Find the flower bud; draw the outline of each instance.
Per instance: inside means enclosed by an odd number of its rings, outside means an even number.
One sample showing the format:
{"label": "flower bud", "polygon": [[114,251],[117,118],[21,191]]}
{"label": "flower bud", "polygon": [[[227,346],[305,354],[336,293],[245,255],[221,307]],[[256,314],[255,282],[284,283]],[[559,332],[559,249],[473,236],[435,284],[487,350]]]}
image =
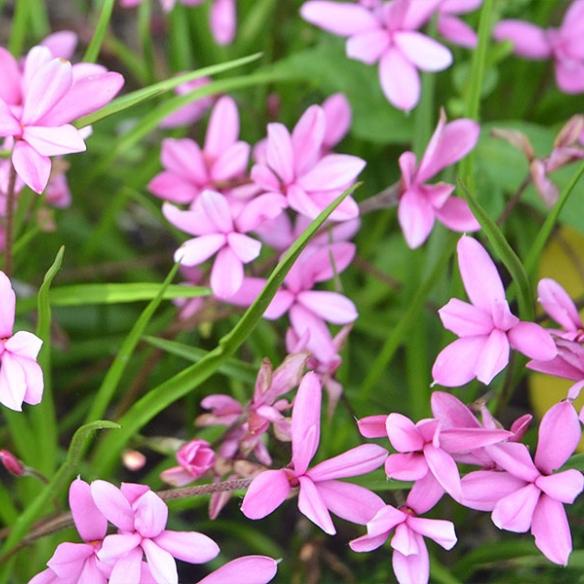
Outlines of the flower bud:
{"label": "flower bud", "polygon": [[0,460],[7,471],[11,474],[15,476],[23,476],[25,473],[25,468],[21,461],[13,455],[13,454],[6,450],[0,450]]}
{"label": "flower bud", "polygon": [[199,439],[195,439],[183,445],[177,452],[177,460],[180,466],[192,476],[193,480],[198,478],[214,466],[215,458],[215,454],[210,445],[207,441]]}

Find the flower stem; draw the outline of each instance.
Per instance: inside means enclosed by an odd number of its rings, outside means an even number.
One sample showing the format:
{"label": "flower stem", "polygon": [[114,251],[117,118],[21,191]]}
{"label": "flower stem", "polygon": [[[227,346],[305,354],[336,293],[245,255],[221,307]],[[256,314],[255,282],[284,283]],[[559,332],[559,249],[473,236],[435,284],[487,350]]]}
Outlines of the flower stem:
{"label": "flower stem", "polygon": [[4,270],[7,276],[10,277],[12,270],[12,255],[14,212],[15,202],[16,172],[14,167],[11,163],[8,180],[8,186],[6,196],[6,207],[5,230],[4,264]]}

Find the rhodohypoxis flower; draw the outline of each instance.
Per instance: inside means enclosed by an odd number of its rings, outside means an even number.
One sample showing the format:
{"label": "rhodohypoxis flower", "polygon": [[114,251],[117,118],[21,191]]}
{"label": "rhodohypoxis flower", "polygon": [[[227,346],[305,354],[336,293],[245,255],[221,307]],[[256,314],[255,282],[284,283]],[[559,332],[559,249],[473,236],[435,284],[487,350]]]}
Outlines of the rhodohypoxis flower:
{"label": "rhodohypoxis flower", "polygon": [[239,452],[245,456],[253,452],[261,464],[270,465],[272,461],[262,438],[272,424],[277,439],[284,441],[290,441],[290,421],[283,416],[283,412],[290,409],[290,403],[281,397],[300,383],[308,357],[307,353],[297,352],[288,356],[279,367],[274,370],[269,360],[264,360],[257,377],[253,396],[249,404],[245,406],[230,396],[221,394],[213,394],[206,397],[201,401],[201,407],[212,412],[199,416],[196,421],[196,425],[201,426],[224,425],[230,428],[222,440],[219,452],[224,458],[232,458]]}
{"label": "rhodohypoxis flower", "polygon": [[206,190],[201,194],[192,210],[182,211],[167,202],[163,207],[163,214],[174,226],[196,237],[185,242],[175,253],[175,261],[189,267],[199,265],[217,253],[211,273],[210,284],[215,295],[220,298],[230,298],[240,289],[244,279],[243,264],[251,262],[258,257],[262,243],[245,234],[255,229],[264,221],[276,217],[286,205],[283,196],[274,193],[261,195],[242,206],[234,207],[224,196],[217,192]]}
{"label": "rhodohypoxis flower", "polygon": [[211,446],[207,441],[200,439],[195,439],[186,443],[177,451],[176,458],[179,465],[168,469],[162,472],[160,476],[162,480],[176,487],[181,487],[194,481],[203,475],[214,466],[215,458],[215,454]]}
{"label": "rhodohypoxis flower", "polygon": [[584,342],[584,324],[573,301],[564,289],[553,279],[546,278],[541,280],[538,285],[538,299],[546,312],[551,318],[561,326],[563,330],[558,331],[553,330],[549,331],[560,337],[569,341]]}
{"label": "rhodohypoxis flower", "polygon": [[533,462],[526,446],[518,443],[501,444],[489,448],[489,454],[503,471],[480,471],[467,475],[463,480],[463,504],[481,510],[492,510],[492,521],[501,529],[522,533],[531,530],[536,545],[549,560],[566,566],[572,548],[571,535],[564,504],[572,503],[584,488],[584,477],[579,471],[572,469],[561,472],[554,472],[564,464],[576,448],[581,436],[580,422],[571,403],[564,401],[555,405],[545,414],[540,423],[537,447]]}
{"label": "rhodohypoxis flower", "polygon": [[398,509],[390,505],[383,506],[367,524],[367,534],[349,542],[351,549],[356,552],[367,552],[375,550],[384,544],[393,532],[390,544],[393,550],[392,561],[393,570],[397,579],[400,584],[426,584],[429,579],[430,562],[424,537],[430,538],[446,550],[452,549],[457,541],[453,523],[449,521],[419,517],[434,506],[435,501],[427,499],[423,493],[410,491],[405,505]]}
{"label": "rhodohypoxis flower", "polygon": [[[290,207],[296,211],[313,219],[345,190],[353,184],[356,178],[365,166],[365,161],[355,156],[340,154],[323,154],[323,149],[327,125],[324,111],[320,106],[311,106],[306,111],[296,125],[291,134],[283,124],[273,123],[268,125],[268,135],[265,147],[265,157],[252,168],[251,177],[257,186],[269,193],[280,193],[286,197]],[[350,197],[342,202],[331,215],[333,221],[343,221],[356,218],[359,212],[356,202]]]}
{"label": "rhodohypoxis flower", "polygon": [[434,72],[448,68],[452,62],[452,55],[448,49],[431,38],[418,31],[437,8],[442,0],[394,0],[371,10],[356,4],[317,0],[310,0],[301,7],[301,14],[304,19],[331,33],[349,38],[346,49],[348,57],[370,64],[379,63],[379,74],[382,90],[389,101],[397,108],[408,111],[417,105],[420,95],[420,80],[418,70]]}
{"label": "rhodohypoxis flower", "polygon": [[31,580],[29,584],[53,583],[98,584],[106,584],[112,568],[97,557],[107,531],[107,519],[96,506],[93,500],[89,484],[78,478],[72,482],[69,491],[69,504],[75,526],[84,543],[72,543],[68,542],[59,544],[53,555],[47,563],[48,569],[41,573]]}
{"label": "rhodohypoxis flower", "polygon": [[105,71],[101,66],[86,64],[73,65],[61,58],[54,58],[49,48],[39,46],[32,49],[27,56],[22,74],[15,59],[4,49],[0,48],[0,69],[3,81],[0,91],[0,137],[8,137],[13,140],[11,160],[18,175],[34,192],[41,193],[46,187],[51,171],[51,157],[85,150],[84,134],[69,122],[97,110],[110,101],[120,90],[124,81],[120,74]]}
{"label": "rhodohypoxis flower", "polygon": [[362,445],[320,463],[309,469],[309,465],[318,448],[320,437],[321,387],[317,376],[313,373],[307,373],[300,384],[294,404],[291,429],[292,439],[292,458],[290,466],[284,469],[265,471],[256,476],[247,491],[241,509],[245,516],[251,519],[260,519],[270,514],[285,501],[295,486],[299,488],[298,508],[304,515],[329,535],[336,532],[329,512],[347,520],[363,524],[370,520],[384,502],[379,497],[365,488],[337,480],[371,472],[383,464],[386,457],[386,450],[376,445]]}
{"label": "rhodohypoxis flower", "polygon": [[499,22],[494,29],[494,37],[499,41],[509,40],[513,43],[516,54],[529,59],[538,60],[553,59],[555,63],[555,74],[557,86],[564,92],[571,94],[584,92],[584,0],[575,0],[567,9],[562,23],[558,29],[553,28],[543,29],[533,24],[518,20],[504,20]]}
{"label": "rhodohypoxis flower", "polygon": [[4,273],[0,271],[0,403],[13,410],[21,411],[23,402],[33,405],[40,403],[43,392],[43,371],[36,361],[43,342],[35,335],[26,331],[13,332],[15,313],[16,296],[9,279]]}
{"label": "rhodohypoxis flower", "polygon": [[445,168],[457,162],[467,155],[476,145],[480,132],[479,124],[469,119],[460,119],[446,124],[446,115],[441,111],[438,124],[419,165],[413,152],[407,151],[400,156],[399,161],[402,174],[398,207],[398,219],[408,246],[415,249],[426,241],[434,225],[436,219],[452,230],[465,232],[479,230],[480,226],[472,214],[466,202],[458,197],[451,196],[456,187],[447,183],[427,184],[428,181]]}
{"label": "rhodohypoxis flower", "polygon": [[432,374],[436,383],[451,387],[463,385],[475,378],[488,385],[497,374],[505,368],[509,360],[510,346],[532,359],[544,361],[553,359],[558,354],[551,335],[537,324],[521,321],[512,314],[506,299],[503,285],[494,263],[479,242],[464,235],[457,245],[459,271],[472,304],[453,298],[438,311],[444,327],[460,337],[441,351],[433,365]]}
{"label": "rhodohypoxis flower", "polygon": [[194,564],[208,562],[217,556],[219,549],[216,543],[205,535],[197,532],[179,532],[166,529],[168,509],[163,500],[145,485],[122,483],[121,490],[106,481],[98,480],[91,483],[91,492],[95,505],[108,520],[119,529],[119,533],[106,536],[100,549],[97,554],[100,560],[114,565],[110,576],[109,584],[121,584],[127,582],[139,582],[142,569],[142,560],[145,555],[149,572],[156,584],[179,584],[175,558]]}
{"label": "rhodohypoxis flower", "polygon": [[482,3],[482,0],[443,0],[438,6],[437,30],[441,36],[453,43],[468,48],[474,48],[477,43],[477,34],[470,26],[458,17],[459,14],[463,14],[477,10]]}
{"label": "rhodohypoxis flower", "polygon": [[[341,325],[352,323],[358,316],[356,308],[350,299],[337,292],[312,290],[316,283],[329,280],[347,268],[355,254],[355,245],[347,242],[338,242],[325,246],[308,246],[300,256],[285,278],[283,286],[278,290],[263,316],[268,319],[277,319],[288,313],[291,325],[299,339],[305,339],[305,348],[319,361],[328,362],[338,354],[326,322]],[[249,306],[265,286],[266,280],[259,278],[245,278],[240,290],[228,301],[241,306]]]}
{"label": "rhodohypoxis flower", "polygon": [[151,192],[161,198],[175,203],[190,204],[197,200],[203,190],[210,189],[228,194],[233,187],[233,183],[239,181],[245,176],[250,152],[250,145],[239,140],[239,115],[236,103],[231,97],[225,96],[218,100],[213,109],[210,117],[203,150],[192,139],[165,139],[162,144],[161,160],[165,170],[152,179],[148,187]]}

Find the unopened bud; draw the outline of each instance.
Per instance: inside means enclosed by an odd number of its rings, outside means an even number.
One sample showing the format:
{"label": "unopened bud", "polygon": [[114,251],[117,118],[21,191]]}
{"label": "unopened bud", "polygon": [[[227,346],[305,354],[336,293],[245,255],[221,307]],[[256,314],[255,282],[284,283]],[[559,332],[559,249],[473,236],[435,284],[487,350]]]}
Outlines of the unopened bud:
{"label": "unopened bud", "polygon": [[23,476],[25,473],[25,468],[21,461],[13,455],[13,454],[6,450],[0,450],[0,460],[7,471],[11,474],[15,476]]}

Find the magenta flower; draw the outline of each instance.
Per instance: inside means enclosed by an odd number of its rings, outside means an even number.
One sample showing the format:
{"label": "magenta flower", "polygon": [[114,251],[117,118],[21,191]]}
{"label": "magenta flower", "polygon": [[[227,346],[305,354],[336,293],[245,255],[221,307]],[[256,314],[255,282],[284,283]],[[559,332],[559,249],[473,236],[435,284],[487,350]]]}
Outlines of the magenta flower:
{"label": "magenta flower", "polygon": [[156,584],[179,584],[175,559],[196,564],[207,562],[216,557],[219,552],[217,544],[204,534],[193,532],[179,532],[166,529],[168,509],[163,500],[146,486],[126,483],[122,483],[121,490],[106,481],[98,480],[91,483],[91,493],[96,506],[107,519],[119,529],[119,533],[106,536],[97,555],[100,560],[113,566],[109,583],[139,582],[142,569],[142,557],[146,557],[148,571]]}
{"label": "magenta flower", "polygon": [[549,278],[541,279],[538,285],[538,299],[546,312],[550,317],[562,327],[561,331],[551,330],[552,334],[556,335],[566,340],[580,343],[584,342],[584,324],[573,301],[564,289],[555,281]]}
{"label": "magenta flower", "polygon": [[384,544],[393,532],[393,536],[390,544],[393,550],[392,561],[393,570],[399,584],[427,584],[429,577],[430,561],[424,537],[430,538],[446,550],[452,549],[457,541],[453,523],[445,520],[429,519],[417,516],[424,513],[433,507],[434,501],[427,501],[425,497],[411,491],[405,505],[399,509],[389,505],[383,506],[367,524],[367,534],[351,541],[350,546],[354,552],[367,552],[375,550]]}
{"label": "magenta flower", "polygon": [[85,145],[82,132],[69,123],[100,108],[111,100],[120,90],[124,81],[122,76],[116,73],[106,72],[101,66],[85,64],[73,66],[62,58],[54,58],[47,47],[35,47],[28,53],[22,74],[17,62],[8,52],[0,47],[0,72],[4,81],[0,90],[0,137],[9,137],[13,142],[11,160],[18,175],[34,192],[41,193],[47,185],[51,170],[51,156],[55,156],[84,151]]}
{"label": "magenta flower", "polygon": [[497,374],[508,365],[510,346],[532,359],[544,361],[553,359],[558,353],[551,335],[537,324],[521,321],[511,313],[505,297],[505,290],[494,263],[479,242],[464,235],[458,242],[458,265],[465,289],[472,304],[453,298],[438,311],[444,327],[461,337],[440,351],[433,366],[432,373],[435,383],[450,387],[464,385],[474,378],[488,385]]}
{"label": "magenta flower", "polygon": [[580,423],[571,402],[563,401],[552,407],[543,417],[540,425],[537,448],[533,462],[528,450],[523,444],[509,443],[489,447],[489,453],[502,471],[481,471],[467,475],[463,480],[463,504],[479,510],[492,510],[492,521],[501,529],[521,533],[531,530],[536,545],[549,560],[557,564],[566,565],[572,548],[571,536],[564,505],[572,503],[584,488],[584,477],[579,471],[572,469],[555,473],[568,459],[576,448],[581,436]]}
{"label": "magenta flower", "polygon": [[359,486],[337,480],[371,472],[383,464],[387,453],[378,445],[362,445],[318,464],[310,470],[308,467],[318,448],[320,437],[321,389],[317,375],[307,372],[300,385],[295,401],[292,416],[292,458],[290,466],[284,469],[265,471],[256,476],[247,491],[241,509],[245,516],[251,519],[260,519],[270,514],[285,501],[295,486],[299,488],[298,508],[304,515],[328,534],[336,533],[331,517],[330,512],[346,520],[363,524],[370,520],[383,503],[377,495]]}
{"label": "magenta flower", "polygon": [[9,279],[4,273],[0,271],[0,403],[13,410],[21,411],[23,402],[33,405],[40,403],[44,387],[42,370],[36,360],[43,342],[34,334],[22,331],[13,334],[16,298]]}
{"label": "magenta flower", "polygon": [[192,139],[165,139],[162,144],[161,160],[165,170],[152,179],[148,187],[153,194],[162,199],[176,203],[189,204],[195,202],[203,191],[209,189],[228,194],[235,184],[245,177],[251,147],[247,143],[238,140],[239,132],[239,115],[235,101],[230,97],[226,96],[218,100],[211,112],[203,150]]}
{"label": "magenta flower", "polygon": [[111,567],[98,558],[97,554],[107,533],[107,519],[96,506],[92,498],[89,484],[78,478],[71,485],[69,491],[69,504],[75,526],[84,543],[72,543],[68,542],[59,544],[53,555],[47,563],[48,569],[35,576],[28,584],[54,583],[101,584],[107,583],[111,572]]}
{"label": "magenta flower", "polygon": [[[296,125],[291,135],[285,126],[279,123],[268,124],[268,137],[265,146],[265,160],[261,157],[259,162],[252,168],[251,177],[255,184],[265,192],[282,194],[286,197],[290,207],[301,214],[313,219],[345,190],[353,184],[356,178],[365,166],[365,161],[354,156],[339,154],[322,154],[326,130],[326,116],[321,106],[311,106],[306,111]],[[333,221],[343,221],[356,218],[359,212],[356,202],[351,198],[346,198],[331,215]]]}
{"label": "magenta flower", "polygon": [[239,584],[267,584],[273,579],[277,572],[277,562],[268,556],[244,556],[231,561],[216,570],[201,580],[196,584],[232,584],[236,582]]}
{"label": "magenta flower", "polygon": [[398,109],[409,111],[417,105],[420,95],[420,80],[418,70],[434,72],[448,68],[452,62],[452,55],[448,49],[431,38],[418,31],[436,10],[442,0],[429,0],[422,2],[411,0],[400,0],[389,2],[371,10],[357,4],[318,0],[310,0],[301,7],[301,15],[307,21],[331,33],[349,38],[346,48],[348,57],[371,65],[379,62],[379,76],[382,89],[387,99]]}
{"label": "magenta flower", "polygon": [[177,451],[176,458],[179,465],[168,469],[162,472],[160,476],[162,480],[176,487],[180,487],[188,484],[199,478],[212,468],[215,462],[215,454],[211,446],[207,441],[200,439],[195,439],[186,443]]}
{"label": "magenta flower", "polygon": [[[347,242],[339,242],[324,246],[310,246],[303,252],[285,278],[284,285],[276,294],[265,312],[264,317],[271,320],[277,319],[288,313],[291,325],[298,339],[303,339],[305,348],[319,361],[328,362],[338,353],[326,323],[342,325],[354,322],[358,316],[356,308],[350,299],[336,292],[313,290],[315,283],[329,280],[346,269],[354,256],[356,246]],[[266,280],[259,278],[245,278],[242,287],[229,301],[234,304],[242,306],[249,306],[265,286]]]}
{"label": "magenta flower", "polygon": [[518,20],[502,20],[496,26],[493,33],[496,40],[501,41],[509,40],[513,43],[516,54],[528,59],[538,60],[553,59],[555,63],[555,76],[558,87],[564,92],[570,94],[584,93],[584,0],[576,0],[571,3],[566,12],[562,23],[558,29],[553,28],[543,29],[533,24]]}
{"label": "magenta flower", "polygon": [[399,161],[402,174],[400,195],[398,207],[398,219],[409,248],[417,248],[426,241],[434,225],[436,219],[450,229],[463,232],[480,230],[480,226],[474,217],[465,201],[457,197],[452,196],[455,186],[447,183],[427,184],[425,183],[445,168],[464,158],[476,145],[480,132],[479,124],[469,119],[462,119],[447,123],[445,115],[442,110],[438,124],[419,165],[413,152],[407,151],[400,156]]}
{"label": "magenta flower", "polygon": [[175,253],[175,261],[189,267],[199,265],[217,253],[212,270],[210,281],[213,292],[218,298],[230,298],[241,288],[244,278],[243,265],[252,261],[258,257],[262,243],[245,234],[259,227],[262,222],[277,216],[286,205],[283,196],[273,193],[260,195],[244,205],[237,208],[229,203],[226,197],[217,192],[205,190],[200,196],[192,210],[182,211],[167,202],[163,207],[163,214],[174,226],[196,237],[185,242]]}
{"label": "magenta flower", "polygon": [[482,3],[482,0],[443,0],[438,7],[438,11],[437,28],[440,35],[452,43],[458,45],[468,48],[475,48],[477,43],[477,34],[469,25],[458,17],[459,14],[463,14],[477,10]]}

